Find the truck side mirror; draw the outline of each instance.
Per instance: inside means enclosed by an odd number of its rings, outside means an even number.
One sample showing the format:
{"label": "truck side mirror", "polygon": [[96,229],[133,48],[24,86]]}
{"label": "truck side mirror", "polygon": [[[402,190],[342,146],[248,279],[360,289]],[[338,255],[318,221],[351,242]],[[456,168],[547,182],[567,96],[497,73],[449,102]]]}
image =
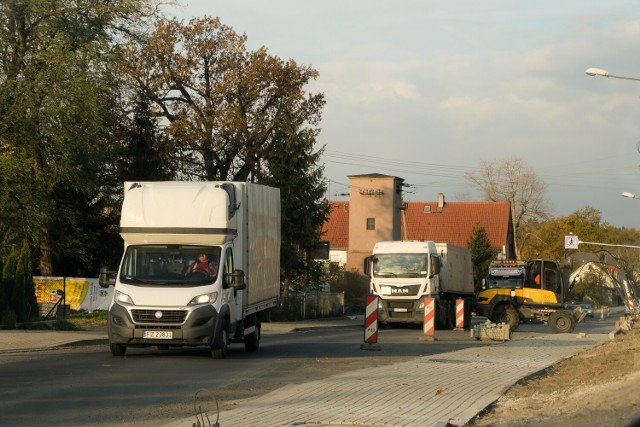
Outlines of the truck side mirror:
{"label": "truck side mirror", "polygon": [[430,259],[430,273],[429,278],[433,278],[436,275],[440,274],[440,268],[441,266],[440,261],[440,257],[432,255]]}
{"label": "truck side mirror", "polygon": [[481,288],[482,290],[486,290],[487,289],[486,280],[485,278],[482,279]]}
{"label": "truck side mirror", "polygon": [[105,288],[115,285],[115,277],[116,271],[109,270],[109,268],[105,266],[100,269],[99,278],[98,282],[100,287]]}
{"label": "truck side mirror", "polygon": [[373,260],[374,256],[373,255],[366,257],[364,260],[363,266],[363,270],[365,275],[370,276],[371,274],[371,264]]}
{"label": "truck side mirror", "polygon": [[246,289],[245,274],[242,270],[237,269],[230,273],[226,273],[225,276],[227,281],[233,288],[237,290],[241,290]]}

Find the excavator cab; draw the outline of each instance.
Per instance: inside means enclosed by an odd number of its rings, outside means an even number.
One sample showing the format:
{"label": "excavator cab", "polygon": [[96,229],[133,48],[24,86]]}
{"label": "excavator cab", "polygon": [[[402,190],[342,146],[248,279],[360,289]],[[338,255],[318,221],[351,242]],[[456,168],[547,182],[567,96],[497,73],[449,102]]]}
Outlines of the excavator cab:
{"label": "excavator cab", "polygon": [[537,259],[527,261],[525,280],[525,288],[531,289],[530,293],[537,296],[530,302],[539,303],[563,303],[565,299],[566,286],[563,277],[562,270],[557,262],[551,260]]}

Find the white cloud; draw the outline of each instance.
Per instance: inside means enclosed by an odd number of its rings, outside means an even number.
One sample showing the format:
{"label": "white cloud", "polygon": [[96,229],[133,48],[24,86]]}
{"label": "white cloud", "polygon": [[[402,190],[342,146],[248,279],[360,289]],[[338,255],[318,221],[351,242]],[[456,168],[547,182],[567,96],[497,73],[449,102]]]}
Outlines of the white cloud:
{"label": "white cloud", "polygon": [[[588,204],[603,211],[604,218],[613,224],[640,227],[640,221],[619,193],[625,191],[640,193],[640,156],[635,147],[640,135],[640,82],[589,77],[583,72],[590,67],[602,67],[618,75],[640,76],[640,4],[635,0],[565,0],[559,8],[557,1],[539,0],[473,2],[421,0],[391,3],[380,0],[312,3],[284,0],[257,1],[241,0],[189,0],[191,10],[211,10],[239,32],[246,32],[251,46],[266,45],[272,54],[315,67],[321,77],[308,88],[311,92],[323,91],[327,99],[319,142],[332,151],[374,156],[356,161],[327,156],[326,174],[334,181],[345,182],[348,174],[371,172],[393,173],[421,186],[413,200],[432,200],[441,191],[451,197],[468,189],[462,176],[482,159],[493,160],[518,155],[533,166],[549,184],[549,194],[558,214],[566,215]],[[392,159],[399,162],[375,162],[375,158]],[[414,168],[414,162],[423,162],[424,168]]]}

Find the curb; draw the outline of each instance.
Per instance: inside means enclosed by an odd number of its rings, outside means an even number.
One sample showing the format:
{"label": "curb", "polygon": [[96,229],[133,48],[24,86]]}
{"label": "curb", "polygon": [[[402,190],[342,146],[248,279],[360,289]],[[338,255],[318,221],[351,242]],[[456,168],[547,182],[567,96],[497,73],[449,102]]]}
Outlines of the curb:
{"label": "curb", "polygon": [[22,353],[44,351],[68,348],[88,346],[107,345],[109,344],[108,338],[101,338],[97,339],[90,339],[75,341],[71,341],[64,343],[45,346],[25,348],[1,349],[0,354]]}

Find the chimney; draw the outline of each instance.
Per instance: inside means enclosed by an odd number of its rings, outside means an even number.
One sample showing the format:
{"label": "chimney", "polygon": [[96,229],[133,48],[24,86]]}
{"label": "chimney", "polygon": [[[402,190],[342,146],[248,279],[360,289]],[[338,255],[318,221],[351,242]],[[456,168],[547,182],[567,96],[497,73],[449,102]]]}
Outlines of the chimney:
{"label": "chimney", "polygon": [[443,193],[439,193],[438,198],[438,202],[437,209],[438,211],[442,211],[444,207],[445,203],[445,197]]}

